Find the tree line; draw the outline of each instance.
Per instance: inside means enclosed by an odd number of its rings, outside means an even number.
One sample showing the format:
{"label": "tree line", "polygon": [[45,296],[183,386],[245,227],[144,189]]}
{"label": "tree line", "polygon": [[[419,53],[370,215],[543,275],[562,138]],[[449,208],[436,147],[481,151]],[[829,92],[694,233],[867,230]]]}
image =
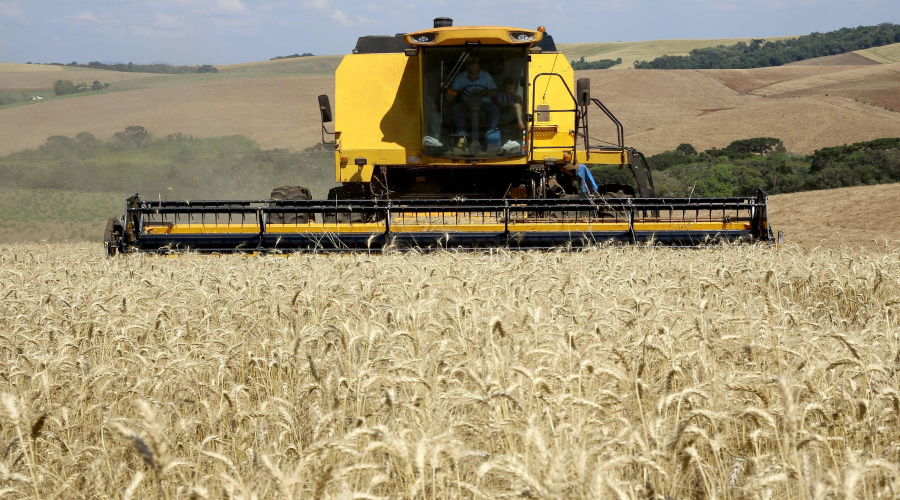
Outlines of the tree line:
{"label": "tree line", "polygon": [[[674,150],[650,156],[648,162],[653,172],[654,183],[659,196],[751,196],[760,187],[770,194],[900,182],[900,138],[887,138],[847,145],[823,148],[810,155],[788,154],[780,138],[762,137],[735,141],[724,148],[712,148],[699,153],[691,144],[683,144]],[[591,166],[597,183],[635,184],[629,171],[615,166]]]}
{"label": "tree line", "polygon": [[825,33],[816,32],[796,38],[771,42],[763,39],[752,39],[750,43],[740,42],[730,46],[721,45],[714,47],[692,49],[687,56],[673,56],[665,55],[649,61],[636,61],[634,67],[638,69],[742,69],[784,65],[791,62],[861,50],[900,42],[900,25],[889,23],[884,23],[874,26],[862,26],[854,28],[845,28]]}
{"label": "tree line", "polygon": [[604,69],[607,69],[622,63],[621,57],[614,60],[610,59],[604,59],[592,61],[586,61],[584,55],[578,60],[571,60],[570,63],[574,70]]}
{"label": "tree line", "polygon": [[[177,133],[159,137],[140,126],[130,126],[104,141],[85,131],[72,137],[58,135],[49,137],[41,147],[0,156],[0,184],[6,188],[136,192],[146,195],[162,194],[170,199],[265,198],[273,187],[293,184],[310,186],[316,196],[323,197],[334,184],[333,149],[319,146],[295,153],[282,149],[264,150],[243,135],[200,139]],[[658,196],[752,196],[760,187],[770,194],[900,182],[900,138],[888,138],[820,149],[809,155],[789,154],[779,138],[761,137],[735,141],[723,148],[711,148],[701,152],[689,144],[681,144],[674,150],[648,157]],[[598,184],[635,184],[630,171],[617,166],[590,165]]]}
{"label": "tree line", "polygon": [[277,56],[270,59],[271,60],[277,60],[293,58],[307,57],[311,57],[315,55],[312,53],[307,52],[302,54],[296,53],[291,55],[281,56]]}
{"label": "tree line", "polygon": [[309,148],[305,151],[293,152],[282,149],[263,150],[254,140],[241,136],[198,138],[178,133],[158,137],[142,126],[129,126],[103,141],[87,131],[71,137],[60,135],[51,136],[38,148],[15,152],[0,158],[0,186],[12,189],[47,189],[133,193],[137,192],[149,197],[161,196],[170,199],[189,199],[266,198],[274,187],[291,184],[308,186],[317,196],[323,197],[334,184],[333,149]]}
{"label": "tree line", "polygon": [[48,63],[51,65],[97,69],[124,72],[154,73],[171,74],[202,73],[218,73],[219,71],[215,66],[211,65],[187,66],[176,66],[165,64],[147,64],[121,63],[107,64],[96,61],[92,61],[86,64],[80,64],[75,61],[67,64],[57,63]]}
{"label": "tree line", "polygon": [[101,84],[97,79],[90,85],[83,82],[75,85],[71,80],[61,80],[54,81],[53,89],[56,96],[77,93],[110,89],[110,83],[105,83]]}

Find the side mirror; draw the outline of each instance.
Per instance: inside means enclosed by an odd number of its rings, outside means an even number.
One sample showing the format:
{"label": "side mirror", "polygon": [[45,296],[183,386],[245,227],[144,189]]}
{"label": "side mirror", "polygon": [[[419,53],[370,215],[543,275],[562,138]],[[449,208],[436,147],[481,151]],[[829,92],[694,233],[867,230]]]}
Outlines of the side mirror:
{"label": "side mirror", "polygon": [[333,121],[332,110],[328,96],[323,94],[318,96],[318,100],[321,116],[322,123],[329,123]]}
{"label": "side mirror", "polygon": [[578,105],[583,107],[589,105],[591,100],[590,93],[590,78],[579,78],[576,83],[576,100]]}

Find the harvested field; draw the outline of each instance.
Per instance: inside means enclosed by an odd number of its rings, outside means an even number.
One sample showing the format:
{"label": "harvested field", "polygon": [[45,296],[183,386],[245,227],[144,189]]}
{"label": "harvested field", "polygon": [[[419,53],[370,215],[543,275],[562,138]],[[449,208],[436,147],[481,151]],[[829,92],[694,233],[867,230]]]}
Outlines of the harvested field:
{"label": "harvested field", "polygon": [[776,195],[769,197],[770,213],[770,222],[776,230],[784,230],[786,242],[795,243],[807,249],[818,247],[834,249],[844,246],[850,248],[863,248],[874,251],[885,246],[886,242],[900,238],[900,212],[897,208],[900,197],[900,184],[877,185]]}
{"label": "harvested field", "polygon": [[163,78],[170,75],[119,72],[104,70],[98,70],[83,68],[74,68],[62,69],[57,66],[46,66],[24,65],[28,68],[41,68],[37,70],[24,70],[17,68],[9,71],[0,64],[0,90],[25,90],[52,89],[55,81],[62,79],[71,81],[76,84],[81,83],[90,84],[95,80],[117,86],[123,82],[146,78]]}
{"label": "harvested field", "polygon": [[785,66],[749,69],[725,70],[700,70],[704,73],[719,81],[731,89],[743,93],[754,93],[758,95],[766,95],[770,86],[798,81],[803,82],[800,86],[806,88],[810,86],[810,82],[815,82],[811,85],[821,84],[823,80],[833,78],[837,75],[859,69],[858,67],[846,66],[842,67],[828,66],[813,66]]}
{"label": "harvested field", "polygon": [[0,73],[25,72],[54,71],[58,71],[61,69],[59,66],[51,65],[26,64],[20,63],[10,63],[0,62]]}
{"label": "harvested field", "polygon": [[[808,154],[823,147],[900,135],[900,114],[845,97],[815,93],[805,83],[803,96],[773,98],[732,88],[752,88],[765,82],[791,78],[791,72],[801,75],[828,73],[828,67],[802,67],[798,68],[776,68],[778,73],[760,70],[724,70],[682,71],[638,70],[626,72],[612,72],[600,70],[578,72],[578,77],[585,76],[592,78],[593,94],[600,97],[624,124],[627,144],[637,147],[649,155],[673,149],[682,143],[690,143],[700,150],[725,146],[735,140],[753,137],[777,137],[783,140],[789,152]],[[596,137],[614,137],[614,131],[598,113],[593,113],[590,133]],[[890,67],[878,66],[875,70],[882,70],[885,77],[891,74]],[[866,80],[852,80],[861,87]],[[858,71],[872,71],[868,66]]]}
{"label": "harvested field", "polygon": [[138,256],[105,260],[94,245],[0,246],[0,352],[4,367],[0,387],[0,441],[7,443],[0,486],[7,496],[86,498],[502,498],[689,498],[891,498],[900,488],[900,399],[896,366],[900,336],[900,249],[874,254],[787,248],[721,247],[703,250],[600,248],[583,253],[457,254],[273,258],[183,256],[174,260]]}
{"label": "harvested field", "polygon": [[864,56],[857,53],[849,53],[820,57],[789,63],[785,65],[789,67],[804,66],[858,66],[877,65],[881,63]]}
{"label": "harvested field", "polygon": [[[729,87],[739,91],[775,98],[791,98],[801,96],[822,99],[826,103],[828,98],[839,97],[895,111],[900,110],[900,64],[869,66],[816,66],[765,68],[750,70],[708,70],[709,74]],[[893,129],[900,132],[900,124],[896,124]]]}
{"label": "harvested field", "polygon": [[167,85],[130,91],[81,96],[74,98],[8,109],[0,111],[0,155],[44,144],[48,135],[74,135],[84,130],[104,139],[130,125],[141,125],[153,133],[162,136],[176,132],[199,137],[208,137],[238,134],[253,138],[265,149],[280,148],[302,149],[320,142],[320,127],[316,96],[322,93],[333,94],[333,78],[321,76],[288,76],[254,79],[226,79],[194,82],[170,78]]}
{"label": "harvested field", "polygon": [[52,222],[36,221],[9,223],[0,224],[0,244],[27,243],[41,242],[46,243],[65,243],[90,241],[101,246],[104,227],[102,220],[90,222]]}
{"label": "harvested field", "polygon": [[256,74],[263,73],[286,74],[319,74],[332,75],[344,56],[312,56],[275,60],[216,66],[220,71],[226,73],[249,73]]}
{"label": "harvested field", "polygon": [[896,43],[894,44],[857,51],[856,53],[880,63],[887,64],[900,62],[900,43]]}
{"label": "harvested field", "polygon": [[[809,153],[822,147],[900,135],[900,114],[889,110],[900,110],[900,70],[896,64],[869,66],[798,66],[744,70],[667,71],[579,71],[576,75],[592,77],[595,96],[603,100],[625,125],[627,143],[651,154],[671,149],[686,141],[701,149],[723,147],[733,140],[761,136],[781,137],[790,152]],[[265,148],[303,149],[320,141],[320,129],[315,96],[320,93],[334,94],[332,70],[341,56],[323,56],[223,66],[217,75],[145,75],[105,72],[124,79],[109,92],[97,95],[82,95],[0,110],[0,154],[38,146],[50,135],[70,135],[86,130],[104,139],[130,125],[140,125],[159,135],[177,132],[202,137],[233,134],[249,136]],[[47,86],[60,76],[51,72],[0,73],[0,87]],[[609,141],[616,135],[597,112],[593,114],[592,135]],[[563,46],[566,58],[576,58],[586,47]],[[65,70],[60,75],[77,79],[86,72]]]}

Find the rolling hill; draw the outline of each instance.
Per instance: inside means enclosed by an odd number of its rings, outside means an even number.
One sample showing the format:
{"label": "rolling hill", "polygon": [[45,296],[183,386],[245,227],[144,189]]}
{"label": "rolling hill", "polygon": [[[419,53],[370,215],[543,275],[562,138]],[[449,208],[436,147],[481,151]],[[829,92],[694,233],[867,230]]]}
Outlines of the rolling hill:
{"label": "rolling hill", "polygon": [[815,248],[861,247],[870,250],[888,247],[897,249],[900,242],[900,213],[895,209],[900,198],[900,184],[877,185],[776,195],[769,197],[769,216],[772,227],[777,231],[784,231],[785,242],[799,245],[804,248]]}
{"label": "rolling hill", "polygon": [[880,63],[887,64],[900,62],[900,43],[872,48],[855,52],[856,54],[861,55],[874,61]]}
{"label": "rolling hill", "polygon": [[[583,71],[578,74],[594,79],[594,95],[600,97],[625,125],[627,142],[651,155],[687,142],[699,148],[721,147],[736,139],[758,136],[780,137],[791,152],[810,153],[818,148],[900,134],[900,90],[900,63],[888,61],[900,57],[900,43],[802,65],[746,70],[662,71]],[[38,146],[50,135],[74,135],[85,130],[103,139],[129,125],[141,125],[159,135],[179,132],[200,137],[240,134],[254,139],[264,148],[302,149],[319,142],[320,130],[315,96],[321,93],[333,94],[333,73],[342,56],[317,56],[221,66],[218,74],[171,75],[128,73],[55,66],[0,64],[0,91],[47,90],[56,79],[109,82],[111,90],[58,97],[51,96],[37,104],[0,106],[0,154]],[[622,57],[624,61],[684,52],[703,46],[733,43],[738,39],[717,40],[680,40],[560,45],[566,59]],[[611,129],[596,113],[591,127],[603,138],[615,137]],[[876,56],[888,64],[875,64]]]}
{"label": "rolling hill", "polygon": [[[731,38],[727,39],[690,39],[660,40],[629,42],[604,42],[561,44],[557,47],[570,60],[576,60],[582,57],[587,61],[622,58],[622,64],[610,68],[617,70],[632,69],[634,61],[643,60],[650,60],[664,55],[681,56],[687,55],[691,50],[700,48],[713,47],[720,45],[733,45],[739,42],[750,42],[751,38]],[[774,41],[788,39],[796,37],[773,37],[766,40]]]}
{"label": "rolling hill", "polygon": [[[900,128],[900,103],[899,63],[873,66],[806,66],[736,70],[673,71],[585,71],[578,74],[593,78],[595,92],[624,122],[627,142],[653,155],[688,141],[699,148],[721,147],[736,139],[759,136],[780,137],[791,152],[810,153],[820,147],[898,135]],[[333,94],[333,77],[328,74],[279,73],[272,70],[285,63],[278,61],[260,65],[262,73],[246,71],[198,75],[142,75],[113,73],[108,76],[123,78],[111,90],[49,99],[41,103],[0,108],[0,154],[38,146],[50,135],[74,135],[84,130],[104,139],[130,125],[141,125],[159,135],[179,132],[202,137],[239,134],[252,138],[265,148],[301,149],[317,143],[321,137],[315,96],[321,93]],[[20,87],[23,81],[56,78],[20,72],[0,74],[0,88]],[[605,125],[595,113],[594,130],[599,132]]]}

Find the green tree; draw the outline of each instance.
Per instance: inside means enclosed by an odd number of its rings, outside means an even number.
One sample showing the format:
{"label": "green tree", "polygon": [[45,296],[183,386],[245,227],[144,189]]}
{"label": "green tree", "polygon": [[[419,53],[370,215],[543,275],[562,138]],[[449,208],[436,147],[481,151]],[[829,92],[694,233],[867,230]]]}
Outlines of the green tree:
{"label": "green tree", "polygon": [[75,86],[72,81],[68,80],[58,80],[54,82],[53,88],[56,95],[66,95],[74,93],[77,91]]}
{"label": "green tree", "polygon": [[143,126],[127,126],[123,132],[116,132],[113,137],[123,145],[134,148],[147,146],[152,136]]}

